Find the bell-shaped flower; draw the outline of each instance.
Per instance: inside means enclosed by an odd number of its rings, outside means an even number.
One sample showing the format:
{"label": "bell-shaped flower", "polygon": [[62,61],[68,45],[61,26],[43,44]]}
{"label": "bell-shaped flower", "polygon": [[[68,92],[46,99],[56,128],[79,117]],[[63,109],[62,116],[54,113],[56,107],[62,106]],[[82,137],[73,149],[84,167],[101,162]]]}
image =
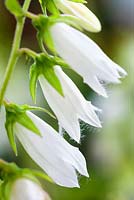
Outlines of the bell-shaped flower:
{"label": "bell-shaped flower", "polygon": [[101,26],[100,22],[93,12],[90,11],[85,5],[81,3],[75,2],[68,0],[54,0],[54,2],[59,10],[61,10],[63,13],[73,15],[77,17],[79,21],[79,24],[82,28],[92,32],[99,32],[101,30]]}
{"label": "bell-shaped flower", "polygon": [[77,173],[78,172],[82,175],[87,176],[88,178],[88,174],[86,166],[86,162],[84,157],[79,150],[79,149],[71,145],[58,133],[49,125],[38,117],[30,112],[31,111],[26,111],[27,116],[29,117],[41,133],[41,136],[40,136],[36,134],[31,130],[21,124],[17,122],[14,125],[13,130],[14,128],[14,133],[17,137],[31,158],[53,179],[53,181],[62,186],[71,187],[79,187]]}
{"label": "bell-shaped flower", "polygon": [[39,185],[35,182],[29,179],[25,178],[19,178],[15,180],[12,184],[10,195],[10,200],[51,200],[47,193],[42,189],[40,185]]}
{"label": "bell-shaped flower", "polygon": [[50,27],[51,36],[52,36],[55,48],[58,53],[77,73],[83,77],[85,83],[86,83],[96,92],[101,95],[105,97],[107,97],[106,91],[105,90],[101,83],[101,82],[106,83],[120,83],[120,82],[119,78],[123,77],[127,74],[124,69],[123,69],[111,60],[100,48],[96,43],[84,34],[77,30],[63,23],[57,23]]}
{"label": "bell-shaped flower", "polygon": [[45,97],[49,105],[57,117],[60,127],[63,127],[66,131],[75,141],[79,142],[80,140],[80,132],[79,119],[80,119],[93,126],[97,127],[101,127],[100,121],[99,120],[95,112],[96,108],[89,101],[85,100],[85,99],[71,79],[65,74],[59,66],[54,66],[54,70],[56,75],[61,83],[64,96],[63,96],[59,93],[55,89],[47,80],[43,75],[40,75],[39,80],[40,83]]}

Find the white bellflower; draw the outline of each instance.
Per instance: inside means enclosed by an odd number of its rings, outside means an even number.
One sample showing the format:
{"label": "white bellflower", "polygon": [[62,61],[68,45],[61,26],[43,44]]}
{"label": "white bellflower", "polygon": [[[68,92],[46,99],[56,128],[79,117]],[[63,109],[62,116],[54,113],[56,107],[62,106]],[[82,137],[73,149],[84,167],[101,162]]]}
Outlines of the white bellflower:
{"label": "white bellflower", "polygon": [[62,186],[71,187],[79,187],[78,179],[77,176],[77,172],[81,173],[80,174],[88,177],[88,174],[86,166],[86,162],[84,157],[81,153],[78,148],[74,147],[67,142],[60,134],[55,131],[52,127],[35,115],[28,111],[26,113],[28,116],[33,122],[39,130],[41,134],[41,136],[37,135],[30,130],[20,124],[16,122],[14,125],[14,132],[17,137],[23,146],[24,148],[30,156],[56,183]]}
{"label": "white bellflower", "polygon": [[108,83],[120,83],[120,78],[126,76],[127,72],[109,58],[100,48],[96,43],[84,34],[77,30],[63,23],[56,23],[50,29],[53,40],[55,47],[55,48],[58,53],[77,73],[83,77],[85,83],[86,83],[96,92],[101,95],[107,98],[107,94],[104,88],[101,83],[101,82]]}
{"label": "white bellflower", "polygon": [[71,79],[65,74],[59,66],[54,66],[54,69],[57,76],[60,81],[63,90],[64,96],[61,96],[49,83],[42,74],[39,78],[39,79],[44,95],[48,103],[53,111],[57,117],[60,126],[64,128],[67,132],[75,141],[80,142],[80,132],[79,119],[80,119],[93,126],[97,127],[101,127],[100,121],[99,120],[95,112],[96,108],[90,102],[85,99]]}

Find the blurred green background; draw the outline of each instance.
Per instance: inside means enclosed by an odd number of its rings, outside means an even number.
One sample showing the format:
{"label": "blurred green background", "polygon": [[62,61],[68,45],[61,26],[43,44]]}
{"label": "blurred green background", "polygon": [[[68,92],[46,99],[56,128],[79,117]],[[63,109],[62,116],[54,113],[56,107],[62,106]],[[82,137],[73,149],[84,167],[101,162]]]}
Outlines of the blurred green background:
{"label": "blurred green background", "polygon": [[[86,98],[103,110],[104,111],[100,114],[100,118],[103,124],[103,128],[99,130],[81,122],[82,139],[81,140],[80,149],[86,158],[90,177],[90,179],[79,177],[81,188],[79,189],[69,189],[45,182],[43,182],[43,186],[46,191],[48,191],[53,200],[129,200],[134,200],[134,136],[133,132],[134,114],[134,90],[133,86],[134,66],[134,26],[133,22],[134,16],[134,0],[88,0],[88,6],[99,18],[102,24],[102,31],[99,33],[86,33],[101,46],[101,47],[113,60],[126,69],[128,75],[122,82],[122,84],[118,85],[106,86],[109,97],[107,100],[95,94],[87,85],[83,84],[82,79],[77,75],[71,71],[66,71],[77,85]],[[27,62],[24,56],[18,62],[7,92],[7,98],[14,102],[22,104],[24,103],[33,104],[32,100],[30,96],[28,87],[29,81],[28,73],[31,60]],[[0,0],[0,84],[2,80],[12,43],[15,26],[15,20],[4,7],[4,1]],[[1,111],[0,118],[0,157],[8,161],[15,161],[19,166],[24,167],[39,168],[28,156],[19,143],[18,142],[19,156],[15,157],[9,144],[4,127],[4,110]],[[22,40],[22,47],[29,47],[38,52],[40,51],[36,40],[36,33],[28,19],[26,23]],[[38,105],[49,108],[45,100],[39,87],[38,86],[37,101]],[[57,129],[56,121],[41,113],[36,113],[42,118]],[[37,1],[33,0],[31,5],[30,10],[35,13],[41,12]]]}

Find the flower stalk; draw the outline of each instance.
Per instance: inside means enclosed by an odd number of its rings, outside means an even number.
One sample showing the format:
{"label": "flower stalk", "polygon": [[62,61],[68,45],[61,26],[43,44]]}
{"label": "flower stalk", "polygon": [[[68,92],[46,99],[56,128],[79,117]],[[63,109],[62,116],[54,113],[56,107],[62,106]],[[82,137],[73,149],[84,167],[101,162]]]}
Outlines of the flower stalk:
{"label": "flower stalk", "polygon": [[[23,30],[25,19],[25,17],[19,17],[18,19],[17,17],[17,22],[14,38],[12,47],[9,59],[6,70],[3,83],[2,82],[2,86],[0,92],[0,106],[1,106],[7,87],[13,71],[16,63],[17,62],[18,54],[18,50],[20,46],[21,38]],[[28,9],[31,2],[31,0],[25,0],[23,7],[23,11],[26,12]]]}
{"label": "flower stalk", "polygon": [[28,18],[33,20],[33,19],[37,18],[37,15],[34,14],[30,12],[26,12],[25,14],[26,18],[27,16]]}
{"label": "flower stalk", "polygon": [[18,50],[18,54],[21,55],[25,54],[28,55],[28,56],[33,58],[34,60],[35,56],[36,58],[38,54],[32,50],[28,48],[21,48]]}

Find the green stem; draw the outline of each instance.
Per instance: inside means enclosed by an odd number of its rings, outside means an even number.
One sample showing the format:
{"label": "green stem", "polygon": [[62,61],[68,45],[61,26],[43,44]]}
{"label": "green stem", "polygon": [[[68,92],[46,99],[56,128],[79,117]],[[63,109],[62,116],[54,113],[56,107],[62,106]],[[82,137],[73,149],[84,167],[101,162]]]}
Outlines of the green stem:
{"label": "green stem", "polygon": [[[17,21],[17,22],[14,38],[12,47],[9,59],[6,70],[3,83],[2,84],[1,90],[0,93],[0,107],[3,102],[3,100],[8,84],[11,77],[11,75],[14,69],[15,65],[17,61],[18,55],[18,50],[20,46],[21,39],[24,25],[25,19],[25,17],[21,18],[20,20],[20,17]],[[31,0],[25,0],[23,7],[23,11],[26,12],[28,9],[31,2]]]}
{"label": "green stem", "polygon": [[36,56],[37,57],[38,54],[32,50],[27,48],[20,48],[18,51],[19,56],[20,55],[24,54],[28,55],[28,56],[33,58],[34,60]]}
{"label": "green stem", "polygon": [[25,16],[32,20],[37,18],[37,15],[34,14],[30,12],[25,12]]}

